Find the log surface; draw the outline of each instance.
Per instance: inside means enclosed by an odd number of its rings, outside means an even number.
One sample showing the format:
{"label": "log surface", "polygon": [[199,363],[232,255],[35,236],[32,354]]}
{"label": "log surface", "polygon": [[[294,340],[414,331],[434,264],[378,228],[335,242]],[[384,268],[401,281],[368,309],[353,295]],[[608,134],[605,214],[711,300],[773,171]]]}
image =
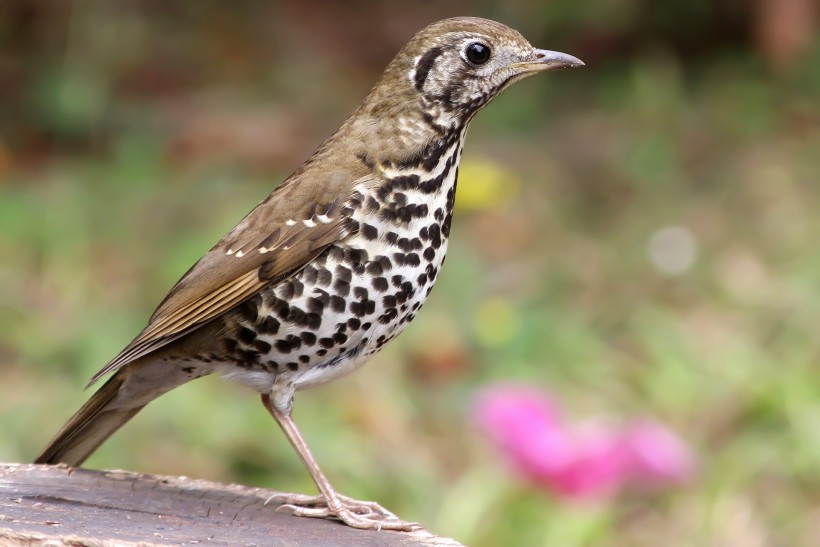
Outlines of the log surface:
{"label": "log surface", "polygon": [[421,532],[409,533],[362,531],[350,528],[332,520],[294,517],[285,511],[276,511],[277,502],[264,503],[277,492],[265,489],[223,484],[181,477],[154,476],[123,471],[96,471],[60,466],[0,463],[0,545],[28,545],[109,547],[116,546],[216,545],[325,546],[459,546],[455,541]]}

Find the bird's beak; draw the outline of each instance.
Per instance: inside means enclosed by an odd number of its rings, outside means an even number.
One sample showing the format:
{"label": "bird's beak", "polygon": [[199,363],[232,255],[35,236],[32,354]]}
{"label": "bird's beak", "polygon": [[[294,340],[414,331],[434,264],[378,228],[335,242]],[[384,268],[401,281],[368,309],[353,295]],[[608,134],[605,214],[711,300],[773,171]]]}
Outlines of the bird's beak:
{"label": "bird's beak", "polygon": [[561,52],[538,49],[533,50],[533,60],[522,64],[526,70],[531,72],[554,70],[584,66],[584,62],[574,56]]}

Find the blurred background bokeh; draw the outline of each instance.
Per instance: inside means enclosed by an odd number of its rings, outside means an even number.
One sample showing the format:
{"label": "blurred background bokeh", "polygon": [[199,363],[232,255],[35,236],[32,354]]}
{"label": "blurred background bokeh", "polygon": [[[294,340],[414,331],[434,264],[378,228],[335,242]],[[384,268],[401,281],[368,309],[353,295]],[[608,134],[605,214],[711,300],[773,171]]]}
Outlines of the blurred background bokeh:
{"label": "blurred background bokeh", "polygon": [[[513,87],[477,117],[466,145],[449,258],[433,295],[408,331],[357,374],[297,397],[295,417],[336,488],[348,495],[377,500],[400,515],[471,545],[733,545],[816,545],[820,534],[820,52],[817,0],[605,0],[393,2],[143,1],[110,0],[46,2],[4,0],[0,5],[0,461],[30,461],[84,399],[83,384],[142,328],[161,297],[191,264],[291,171],[354,109],[397,49],[422,25],[452,15],[492,17],[520,30],[535,46],[568,52],[586,60],[586,68],[533,78]],[[674,431],[698,457],[697,472],[682,484],[658,490],[634,489],[590,500],[569,500],[513,474],[476,425],[471,413],[477,391],[509,380],[558,396],[566,419],[604,417],[620,423],[648,415]],[[232,481],[298,492],[314,490],[304,469],[254,394],[212,377],[189,384],[153,403],[95,454],[86,465]]]}

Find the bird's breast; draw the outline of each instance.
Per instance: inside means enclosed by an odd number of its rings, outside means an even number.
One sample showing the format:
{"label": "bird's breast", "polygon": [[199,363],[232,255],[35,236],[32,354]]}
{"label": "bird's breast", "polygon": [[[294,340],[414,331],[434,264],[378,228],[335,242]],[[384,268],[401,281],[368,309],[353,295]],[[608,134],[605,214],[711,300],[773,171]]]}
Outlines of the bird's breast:
{"label": "bird's breast", "polygon": [[248,361],[246,382],[240,374],[236,379],[257,387],[275,379],[278,384],[284,376],[292,389],[306,389],[350,373],[395,337],[413,320],[429,294],[444,261],[453,209],[461,140],[453,140],[445,149],[435,150],[437,161],[427,162],[421,157],[416,165],[386,166],[379,176],[377,184],[357,187],[351,218],[352,235],[331,246],[292,277],[264,290],[247,303],[248,313],[239,317],[234,338],[239,353]]}

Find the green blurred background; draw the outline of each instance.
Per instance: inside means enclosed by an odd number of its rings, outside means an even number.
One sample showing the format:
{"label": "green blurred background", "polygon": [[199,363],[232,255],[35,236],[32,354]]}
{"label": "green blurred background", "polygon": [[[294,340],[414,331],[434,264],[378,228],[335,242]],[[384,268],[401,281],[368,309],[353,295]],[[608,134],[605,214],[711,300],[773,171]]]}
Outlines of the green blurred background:
{"label": "green blurred background", "polygon": [[[606,0],[394,2],[4,1],[0,7],[0,461],[30,461],[85,398],[84,382],[139,331],[165,292],[194,261],[305,158],[353,110],[398,48],[421,26],[443,17],[468,14],[493,18],[517,28],[538,47],[565,51],[586,60],[586,68],[538,77],[514,86],[476,118],[465,151],[451,251],[437,288],[412,327],[358,374],[297,397],[296,419],[336,488],[351,496],[378,500],[402,516],[474,546],[511,545],[816,545],[820,534],[820,193],[820,45],[816,33],[820,3],[812,0]],[[675,429],[698,453],[701,468],[690,484],[663,492],[632,492],[607,501],[567,504],[514,478],[470,422],[470,401],[480,386],[509,379],[526,382],[556,393],[572,418],[656,416]],[[185,386],[153,403],[95,454],[86,465],[232,481],[302,493],[314,490],[304,469],[254,394],[212,377]]]}

